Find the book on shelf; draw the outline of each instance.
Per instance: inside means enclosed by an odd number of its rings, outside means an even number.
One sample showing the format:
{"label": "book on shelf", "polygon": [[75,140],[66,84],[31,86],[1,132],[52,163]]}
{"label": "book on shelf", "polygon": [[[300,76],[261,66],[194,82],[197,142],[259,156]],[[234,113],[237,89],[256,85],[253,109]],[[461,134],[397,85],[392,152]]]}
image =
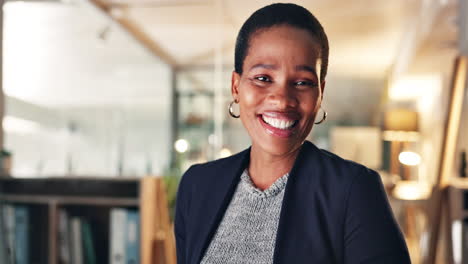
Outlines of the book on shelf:
{"label": "book on shelf", "polygon": [[110,264],[136,264],[140,263],[140,216],[138,210],[133,209],[113,208],[110,215]]}
{"label": "book on shelf", "polygon": [[84,217],[69,216],[66,210],[60,208],[59,213],[58,237],[59,259],[59,264],[96,264],[96,252],[90,220]]}
{"label": "book on shelf", "polygon": [[126,259],[125,264],[136,264],[140,263],[139,254],[139,232],[140,234],[139,225],[139,214],[137,210],[127,210],[127,224],[126,237],[125,242],[126,240]]}
{"label": "book on shelf", "polygon": [[81,229],[82,227],[83,250],[84,248],[84,259],[86,264],[96,264],[96,257],[91,227],[89,222],[83,219]]}
{"label": "book on shelf", "polygon": [[15,208],[15,256],[16,261],[15,264],[29,264],[29,210],[27,206],[21,205],[17,205]]}
{"label": "book on shelf", "polygon": [[126,248],[125,247],[125,234],[126,230],[125,230],[127,223],[127,214],[125,209],[121,208],[112,208],[110,215],[110,264],[124,264],[126,259],[125,252]]}
{"label": "book on shelf", "polygon": [[14,263],[15,259],[15,254],[14,250],[15,246],[15,210],[13,205],[8,204],[4,204],[1,209],[3,214],[2,213],[3,219],[3,229],[5,236],[5,243],[7,256],[6,257],[8,262],[6,263]]}
{"label": "book on shelf", "polygon": [[71,255],[72,263],[75,264],[83,264],[83,250],[81,220],[79,217],[72,217],[70,221],[71,241]]}
{"label": "book on shelf", "polygon": [[7,263],[9,262],[7,252],[6,238],[5,234],[4,223],[3,211],[0,205],[0,263]]}
{"label": "book on shelf", "polygon": [[69,224],[69,218],[68,214],[65,209],[60,209],[58,214],[59,214],[58,236],[59,258],[59,264],[71,264],[71,254],[70,250],[71,246]]}
{"label": "book on shelf", "polygon": [[30,222],[29,217],[29,208],[24,205],[19,205],[3,204],[1,207],[2,214],[1,229],[3,235],[2,240],[4,247],[2,251],[7,254],[1,257],[6,259],[4,263],[29,264],[29,226]]}

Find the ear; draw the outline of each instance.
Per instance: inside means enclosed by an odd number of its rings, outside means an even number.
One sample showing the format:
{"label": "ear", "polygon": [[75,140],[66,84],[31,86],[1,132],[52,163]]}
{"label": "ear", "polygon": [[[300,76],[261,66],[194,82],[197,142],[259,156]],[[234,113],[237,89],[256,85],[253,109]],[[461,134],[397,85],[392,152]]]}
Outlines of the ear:
{"label": "ear", "polygon": [[240,76],[241,75],[234,71],[232,72],[231,83],[231,93],[233,98],[238,102],[239,98],[239,90]]}

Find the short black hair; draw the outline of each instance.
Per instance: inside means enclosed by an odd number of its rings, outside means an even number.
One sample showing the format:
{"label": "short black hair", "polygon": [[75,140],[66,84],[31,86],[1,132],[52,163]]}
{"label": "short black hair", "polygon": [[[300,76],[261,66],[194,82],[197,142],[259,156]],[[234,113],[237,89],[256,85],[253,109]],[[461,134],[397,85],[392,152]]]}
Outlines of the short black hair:
{"label": "short black hair", "polygon": [[249,42],[252,35],[260,30],[280,25],[288,25],[308,31],[318,42],[318,43],[321,48],[320,56],[322,61],[320,80],[324,80],[326,75],[328,66],[329,46],[327,36],[322,26],[316,17],[304,7],[295,4],[287,3],[276,3],[264,7],[254,12],[243,24],[238,34],[235,47],[235,72],[242,75],[244,61],[249,48]]}

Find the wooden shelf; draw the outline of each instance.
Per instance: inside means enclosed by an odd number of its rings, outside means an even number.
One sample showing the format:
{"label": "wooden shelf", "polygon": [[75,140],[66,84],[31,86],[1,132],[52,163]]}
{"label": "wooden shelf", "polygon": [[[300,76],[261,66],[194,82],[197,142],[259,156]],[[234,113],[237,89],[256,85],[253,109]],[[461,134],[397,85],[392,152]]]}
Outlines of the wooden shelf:
{"label": "wooden shelf", "polygon": [[464,178],[454,177],[450,180],[450,186],[452,186],[458,189],[468,189],[468,178]]}
{"label": "wooden shelf", "polygon": [[138,198],[139,192],[140,180],[136,178],[130,179],[103,179],[87,177],[88,178],[72,178],[68,179],[63,177],[57,177],[53,178],[40,178],[32,179],[18,178],[0,179],[0,192],[4,195],[20,195],[29,196],[33,195],[45,197],[57,196],[60,197],[105,197],[113,199],[119,199]]}
{"label": "wooden shelf", "polygon": [[0,200],[7,202],[20,203],[45,204],[72,205],[82,205],[105,206],[139,206],[139,199],[135,198],[120,198],[98,197],[92,197],[70,196],[58,196],[36,195],[13,195],[0,195]]}

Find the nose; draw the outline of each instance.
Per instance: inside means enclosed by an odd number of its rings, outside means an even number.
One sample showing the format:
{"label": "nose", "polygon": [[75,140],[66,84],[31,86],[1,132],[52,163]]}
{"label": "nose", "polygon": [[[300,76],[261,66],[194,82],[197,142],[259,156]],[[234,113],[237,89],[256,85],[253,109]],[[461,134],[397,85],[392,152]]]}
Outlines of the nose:
{"label": "nose", "polygon": [[281,84],[283,85],[278,85],[272,88],[272,89],[267,98],[268,100],[271,105],[276,107],[279,109],[284,109],[293,108],[297,106],[298,104],[298,100],[294,91],[293,88],[286,84]]}

